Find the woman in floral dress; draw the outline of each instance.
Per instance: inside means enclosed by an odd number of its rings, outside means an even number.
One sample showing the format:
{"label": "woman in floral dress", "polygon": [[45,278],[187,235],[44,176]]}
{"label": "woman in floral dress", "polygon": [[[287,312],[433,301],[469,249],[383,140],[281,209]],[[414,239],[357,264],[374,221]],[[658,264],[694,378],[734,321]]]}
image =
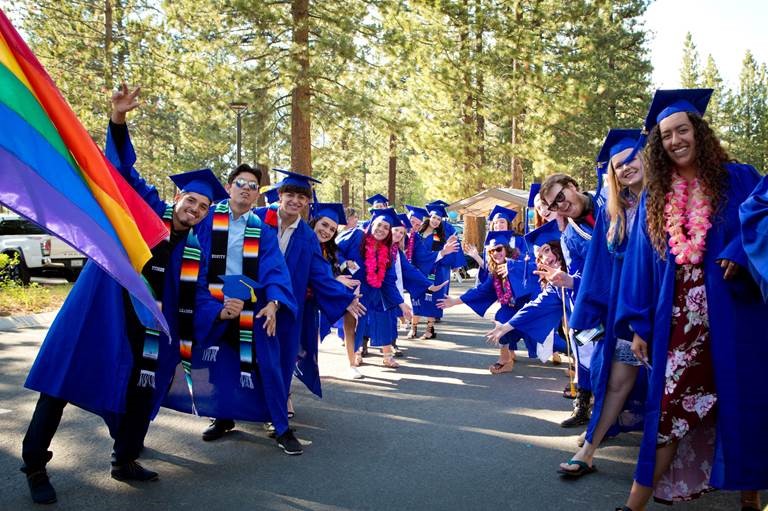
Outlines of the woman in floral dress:
{"label": "woman in floral dress", "polygon": [[766,329],[753,327],[756,319],[768,315],[768,308],[759,298],[759,290],[745,268],[747,259],[741,243],[738,209],[760,178],[755,168],[731,161],[702,117],[712,90],[657,91],[645,124],[649,137],[646,159],[647,188],[641,200],[627,251],[620,288],[615,328],[629,328],[634,334],[632,349],[636,357],[651,366],[642,442],[633,484],[625,509],[642,511],[652,495],[659,501],[690,500],[713,488],[741,490],[744,509],[759,509],[757,490],[768,487],[768,445],[760,440],[768,423],[768,400],[762,389],[768,388],[768,374],[755,354],[763,351],[768,340]]}

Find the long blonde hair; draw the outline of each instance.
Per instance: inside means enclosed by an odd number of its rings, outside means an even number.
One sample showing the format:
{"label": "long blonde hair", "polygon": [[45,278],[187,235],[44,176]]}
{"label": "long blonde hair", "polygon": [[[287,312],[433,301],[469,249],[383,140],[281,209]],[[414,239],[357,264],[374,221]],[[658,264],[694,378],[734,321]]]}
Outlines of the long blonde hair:
{"label": "long blonde hair", "polygon": [[[605,180],[605,185],[607,192],[606,208],[608,213],[609,223],[606,239],[609,246],[617,246],[624,242],[627,232],[626,209],[631,206],[625,195],[621,193],[623,189],[619,182],[613,163],[609,162]],[[645,186],[646,179],[644,169],[643,172],[643,186]]]}

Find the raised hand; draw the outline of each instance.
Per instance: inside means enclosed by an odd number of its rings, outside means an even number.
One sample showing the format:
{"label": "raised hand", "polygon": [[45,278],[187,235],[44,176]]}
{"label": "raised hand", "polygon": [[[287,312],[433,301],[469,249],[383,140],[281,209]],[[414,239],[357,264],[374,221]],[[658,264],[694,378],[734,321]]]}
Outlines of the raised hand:
{"label": "raised hand", "polygon": [[438,285],[433,285],[428,288],[430,292],[434,293],[440,290],[447,285],[450,281],[451,280],[447,280],[442,283]]}
{"label": "raised hand", "polygon": [[264,307],[256,314],[255,319],[265,317],[265,320],[263,328],[268,336],[275,336],[277,322],[276,317],[277,307],[274,302],[270,302]]}
{"label": "raised hand", "polygon": [[124,124],[126,120],[126,114],[139,106],[138,96],[140,91],[140,86],[130,91],[126,83],[120,85],[122,86],[111,96],[112,110],[111,119],[114,124]]}
{"label": "raised hand", "polygon": [[540,265],[538,269],[532,273],[542,277],[555,287],[573,288],[573,277],[567,273],[558,268],[554,268],[544,265]]}
{"label": "raised hand", "polygon": [[452,296],[446,296],[445,298],[437,300],[436,305],[439,309],[446,309],[452,307],[461,303],[461,299],[450,297]]}
{"label": "raised hand", "polygon": [[444,256],[454,253],[458,251],[458,243],[457,236],[454,234],[447,239],[443,249],[439,252]]}
{"label": "raised hand", "polygon": [[336,277],[336,280],[340,282],[349,289],[353,289],[360,285],[360,281],[356,280],[351,277],[347,275],[340,275]]}

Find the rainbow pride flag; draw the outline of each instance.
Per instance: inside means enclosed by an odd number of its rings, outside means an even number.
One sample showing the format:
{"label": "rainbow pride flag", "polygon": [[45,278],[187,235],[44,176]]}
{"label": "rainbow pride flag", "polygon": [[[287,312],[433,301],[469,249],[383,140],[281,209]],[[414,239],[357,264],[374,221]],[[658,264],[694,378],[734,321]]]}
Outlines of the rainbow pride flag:
{"label": "rainbow pride flag", "polygon": [[89,136],[43,67],[14,28],[4,12],[0,9],[0,203],[40,225],[86,255],[101,267],[151,311],[158,324],[154,326],[167,332],[167,323],[139,273],[151,256],[150,249],[169,235],[162,221],[120,175]]}

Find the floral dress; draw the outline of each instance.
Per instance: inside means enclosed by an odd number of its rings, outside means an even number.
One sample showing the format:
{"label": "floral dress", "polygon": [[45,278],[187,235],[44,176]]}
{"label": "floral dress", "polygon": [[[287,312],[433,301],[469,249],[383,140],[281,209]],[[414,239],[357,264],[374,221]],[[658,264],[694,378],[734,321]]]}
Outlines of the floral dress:
{"label": "floral dress", "polygon": [[659,447],[678,441],[678,449],[672,465],[657,486],[656,499],[661,501],[690,500],[707,491],[714,451],[714,419],[717,399],[710,341],[707,302],[702,265],[684,264],[677,267],[670,340],[668,349],[665,376],[666,383],[661,405],[661,412],[657,441]]}

